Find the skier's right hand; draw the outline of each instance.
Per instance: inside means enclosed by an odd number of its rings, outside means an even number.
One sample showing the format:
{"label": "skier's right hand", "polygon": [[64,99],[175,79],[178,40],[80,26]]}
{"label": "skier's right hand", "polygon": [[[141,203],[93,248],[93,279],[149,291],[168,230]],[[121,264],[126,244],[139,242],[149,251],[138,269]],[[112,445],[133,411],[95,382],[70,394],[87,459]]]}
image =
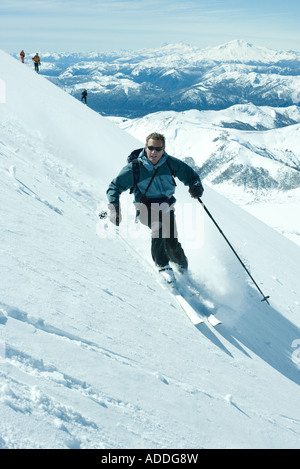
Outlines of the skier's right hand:
{"label": "skier's right hand", "polygon": [[111,222],[117,226],[120,224],[122,219],[120,207],[118,204],[114,203],[110,204],[109,203],[108,207],[110,211],[109,217]]}

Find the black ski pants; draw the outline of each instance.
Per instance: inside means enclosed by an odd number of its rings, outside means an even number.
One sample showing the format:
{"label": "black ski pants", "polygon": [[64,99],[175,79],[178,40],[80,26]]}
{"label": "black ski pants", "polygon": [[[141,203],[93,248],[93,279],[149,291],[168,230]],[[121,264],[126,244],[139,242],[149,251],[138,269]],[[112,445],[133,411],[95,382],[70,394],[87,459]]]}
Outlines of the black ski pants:
{"label": "black ski pants", "polygon": [[148,226],[151,230],[151,254],[154,262],[158,267],[162,267],[168,264],[170,261],[175,263],[183,269],[187,269],[188,265],[188,261],[183,249],[178,239],[178,235],[174,210],[174,205],[170,206],[166,203],[161,204],[138,204],[137,219],[144,225]]}

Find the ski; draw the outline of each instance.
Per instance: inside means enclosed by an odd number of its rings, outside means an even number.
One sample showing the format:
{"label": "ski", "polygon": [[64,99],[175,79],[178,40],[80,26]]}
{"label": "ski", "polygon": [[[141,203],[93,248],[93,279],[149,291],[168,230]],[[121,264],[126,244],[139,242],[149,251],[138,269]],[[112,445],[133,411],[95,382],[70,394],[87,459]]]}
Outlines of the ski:
{"label": "ski", "polygon": [[160,282],[161,286],[168,288],[167,289],[176,300],[181,307],[184,312],[194,325],[200,324],[204,322],[203,318],[199,316],[188,300],[180,293],[176,279],[173,273],[172,280],[168,279],[164,276],[160,277]]}
{"label": "ski", "polygon": [[[206,313],[201,311],[201,307],[195,309],[190,302],[187,297],[191,295],[200,297],[199,293],[193,285],[186,285],[185,287],[178,282],[171,268],[166,269],[162,269],[173,274],[169,277],[165,276],[161,276],[161,284],[166,286],[169,291],[175,298],[191,321],[195,325],[203,323],[205,318],[213,328],[222,323],[214,314],[210,312]],[[160,275],[165,271],[160,271]],[[192,290],[192,291],[189,291],[189,286]],[[182,291],[186,288],[186,292]],[[193,291],[197,294],[193,295]],[[201,303],[201,297],[200,300]]]}
{"label": "ski", "polygon": [[[214,327],[215,327],[222,323],[214,314],[209,311],[206,313],[202,311],[201,310],[201,306],[199,306],[199,311],[198,308],[193,308],[194,310],[198,316],[199,317],[207,319],[208,322]],[[190,295],[199,297],[199,301],[201,302],[201,298],[198,291],[197,290],[196,292],[194,287],[192,287],[194,291],[191,292],[186,286],[187,292],[187,294]],[[188,302],[184,293],[180,291],[181,296],[184,297],[186,302]],[[208,308],[204,306],[203,304],[203,308],[207,309]]]}
{"label": "ski", "polygon": [[[199,308],[201,310],[196,312],[196,314],[203,318],[207,319],[208,322],[214,327],[218,326],[217,325],[221,324],[221,322],[214,314],[209,311],[205,313]],[[189,295],[196,296],[198,297],[200,302],[202,302],[203,301],[195,285],[190,281],[189,283],[188,281],[185,287],[187,290]]]}
{"label": "ski", "polygon": [[186,299],[183,295],[178,292],[174,291],[174,295],[176,299],[186,314],[195,326],[196,325],[204,322],[204,318],[214,327],[215,327],[220,324],[221,324],[221,322],[215,315],[211,313],[206,315],[206,314],[199,311],[199,312],[193,307],[191,305]]}
{"label": "ski", "polygon": [[203,318],[199,316],[195,310],[194,309],[182,295],[177,292],[174,292],[174,295],[177,301],[180,305],[188,317],[194,325],[197,325],[204,322]]}
{"label": "ski", "polygon": [[211,313],[212,314],[206,315],[207,319],[211,325],[215,327],[220,324],[221,324],[221,322],[215,315]]}

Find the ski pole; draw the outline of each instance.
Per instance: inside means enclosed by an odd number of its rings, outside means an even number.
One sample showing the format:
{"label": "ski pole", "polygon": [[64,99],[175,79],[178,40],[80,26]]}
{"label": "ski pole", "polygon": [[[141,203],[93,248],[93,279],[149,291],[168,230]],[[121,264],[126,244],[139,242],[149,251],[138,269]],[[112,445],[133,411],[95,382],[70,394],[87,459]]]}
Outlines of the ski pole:
{"label": "ski pole", "polygon": [[253,282],[256,287],[264,298],[260,301],[266,301],[268,305],[269,304],[268,300],[269,296],[265,296],[245,265],[227,238],[222,231],[217,223],[214,219],[211,214],[207,208],[204,204],[202,200],[198,196],[198,200],[200,204],[201,204],[203,208],[215,225],[233,252]]}

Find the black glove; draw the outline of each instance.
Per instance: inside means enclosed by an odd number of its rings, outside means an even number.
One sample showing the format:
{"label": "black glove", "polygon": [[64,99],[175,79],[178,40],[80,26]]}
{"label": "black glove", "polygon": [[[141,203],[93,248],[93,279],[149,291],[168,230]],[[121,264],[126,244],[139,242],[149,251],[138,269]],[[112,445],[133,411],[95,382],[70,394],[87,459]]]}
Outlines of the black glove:
{"label": "black glove", "polygon": [[189,193],[190,192],[192,198],[201,198],[203,194],[204,190],[204,189],[201,183],[197,183],[199,184],[192,185],[189,189]]}
{"label": "black glove", "polygon": [[109,203],[108,207],[110,211],[109,217],[111,222],[117,226],[120,224],[122,219],[121,214],[120,206],[118,204],[114,203],[110,204]]}

